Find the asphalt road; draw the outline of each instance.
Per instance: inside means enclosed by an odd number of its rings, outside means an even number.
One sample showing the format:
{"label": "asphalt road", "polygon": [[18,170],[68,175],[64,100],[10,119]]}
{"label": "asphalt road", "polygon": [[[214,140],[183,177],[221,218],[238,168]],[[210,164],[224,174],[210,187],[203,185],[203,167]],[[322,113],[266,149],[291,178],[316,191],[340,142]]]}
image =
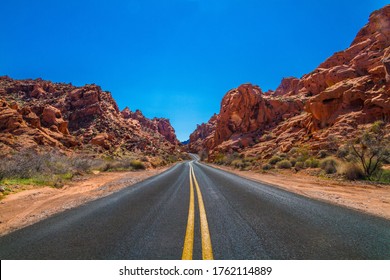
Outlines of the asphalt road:
{"label": "asphalt road", "polygon": [[109,196],[59,214],[40,222],[0,238],[0,259],[203,259],[380,259],[390,259],[390,221],[340,207],[313,200],[231,174],[205,165],[195,161],[188,161],[177,165],[161,174],[129,187]]}

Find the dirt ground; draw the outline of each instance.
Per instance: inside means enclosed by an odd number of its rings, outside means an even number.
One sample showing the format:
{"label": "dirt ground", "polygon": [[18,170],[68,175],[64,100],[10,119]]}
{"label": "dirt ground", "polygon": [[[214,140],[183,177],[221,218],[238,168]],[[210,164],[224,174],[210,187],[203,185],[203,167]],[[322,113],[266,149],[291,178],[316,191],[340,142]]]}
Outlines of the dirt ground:
{"label": "dirt ground", "polygon": [[325,179],[305,174],[301,172],[296,174],[289,172],[284,174],[278,173],[258,173],[251,171],[242,171],[229,167],[224,167],[212,165],[214,167],[231,172],[244,177],[257,181],[266,183],[304,196],[309,197],[361,211],[374,215],[390,219],[390,185],[376,184],[372,184],[364,182],[353,182]]}
{"label": "dirt ground", "polygon": [[[89,175],[78,180],[74,180],[64,187],[59,189],[48,187],[33,188],[9,195],[0,201],[0,236],[42,220],[54,214],[80,205],[98,198],[106,196],[114,192],[165,171],[168,167],[158,169],[133,172],[112,172]],[[276,186],[301,195],[344,206],[385,218],[390,220],[390,185],[347,182],[343,181],[329,180],[303,174],[258,173],[250,171],[240,171],[232,168],[213,165],[213,166],[239,175],[244,177]]]}
{"label": "dirt ground", "polygon": [[106,196],[127,186],[129,186],[165,171],[169,167],[159,168],[160,169],[131,172],[107,172],[88,175],[77,180],[73,180],[67,185],[59,189],[50,187],[36,187],[30,186],[31,189],[26,190],[6,196],[0,203],[0,236],[42,220],[54,214],[80,205],[98,198]]}

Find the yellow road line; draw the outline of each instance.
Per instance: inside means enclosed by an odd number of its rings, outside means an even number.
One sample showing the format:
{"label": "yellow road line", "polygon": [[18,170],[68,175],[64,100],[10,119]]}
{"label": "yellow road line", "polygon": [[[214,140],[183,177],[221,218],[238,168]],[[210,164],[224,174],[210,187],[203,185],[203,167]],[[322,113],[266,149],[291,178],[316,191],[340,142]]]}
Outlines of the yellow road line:
{"label": "yellow road line", "polygon": [[207,217],[204,205],[201,191],[193,170],[193,166],[190,166],[190,172],[192,172],[192,174],[194,181],[197,193],[199,207],[200,217],[201,236],[202,244],[202,256],[203,260],[213,260],[213,256],[211,240],[208,224],[207,219]]}
{"label": "yellow road line", "polygon": [[193,182],[191,174],[191,168],[190,170],[189,176],[190,178],[190,195],[189,210],[187,224],[185,239],[183,251],[182,256],[182,260],[191,260],[193,255],[194,233],[194,212],[195,214],[194,207],[194,191]]}

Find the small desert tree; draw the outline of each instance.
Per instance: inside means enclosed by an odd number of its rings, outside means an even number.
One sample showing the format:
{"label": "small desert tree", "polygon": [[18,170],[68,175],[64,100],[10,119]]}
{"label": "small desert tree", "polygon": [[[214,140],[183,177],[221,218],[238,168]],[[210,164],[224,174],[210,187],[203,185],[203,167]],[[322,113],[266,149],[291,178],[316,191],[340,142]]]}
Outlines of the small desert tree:
{"label": "small desert tree", "polygon": [[362,168],[366,177],[371,180],[375,176],[377,175],[380,170],[381,166],[388,158],[390,154],[390,140],[388,136],[386,136],[385,123],[381,121],[377,121],[372,125],[370,129],[365,130],[361,135],[350,141],[349,145],[349,149],[351,154]]}

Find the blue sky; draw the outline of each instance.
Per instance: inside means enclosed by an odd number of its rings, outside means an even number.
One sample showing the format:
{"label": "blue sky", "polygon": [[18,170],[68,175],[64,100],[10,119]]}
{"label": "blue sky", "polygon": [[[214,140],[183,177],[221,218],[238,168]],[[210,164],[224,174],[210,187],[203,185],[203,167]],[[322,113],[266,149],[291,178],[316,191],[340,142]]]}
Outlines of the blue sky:
{"label": "blue sky", "polygon": [[371,12],[384,6],[387,1],[335,1],[271,0],[267,1],[245,0],[183,0],[73,1],[22,1],[14,0],[2,3],[0,11],[0,24],[2,31],[0,38],[0,75],[7,75],[15,79],[34,78],[39,77],[56,82],[71,82],[75,85],[94,83],[111,92],[121,109],[128,105],[131,110],[139,109],[148,117],[165,117],[170,119],[180,140],[186,140],[199,123],[207,121],[213,113],[219,112],[221,99],[228,90],[247,82],[259,85],[264,91],[276,88],[284,76],[300,76],[311,71],[334,52],[347,48],[360,28],[366,23]]}

